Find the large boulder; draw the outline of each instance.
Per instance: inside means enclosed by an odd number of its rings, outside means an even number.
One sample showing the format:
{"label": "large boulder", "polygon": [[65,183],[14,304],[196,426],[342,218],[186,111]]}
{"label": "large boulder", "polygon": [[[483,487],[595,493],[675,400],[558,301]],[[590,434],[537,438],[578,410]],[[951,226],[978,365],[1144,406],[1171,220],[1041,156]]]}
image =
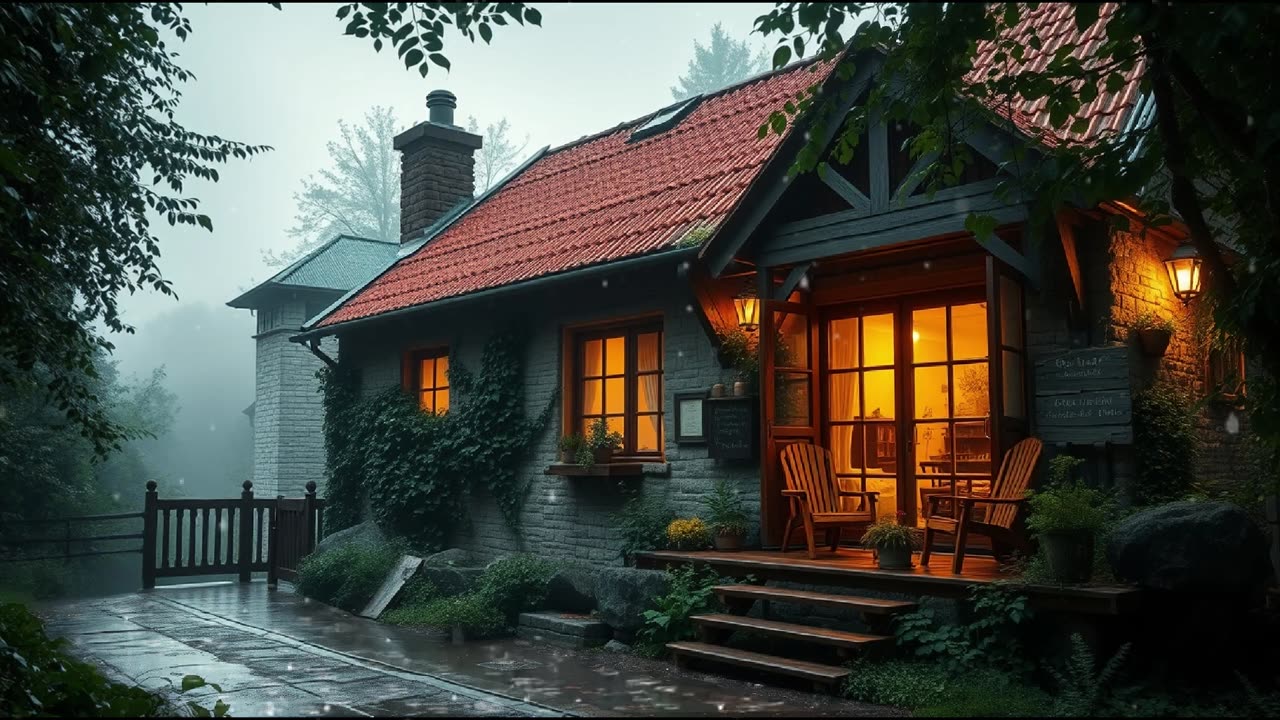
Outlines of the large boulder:
{"label": "large boulder", "polygon": [[1261,588],[1269,573],[1268,549],[1264,534],[1243,509],[1231,503],[1185,501],[1172,503],[1141,511],[1122,521],[1113,531],[1107,546],[1107,556],[1117,577],[1155,590],[1230,594],[1246,593]]}
{"label": "large boulder", "polygon": [[550,580],[548,586],[547,607],[564,612],[579,613],[588,613],[597,608],[595,583],[598,569],[587,564],[571,563],[560,567]]}
{"label": "large boulder", "polygon": [[423,565],[425,567],[470,567],[473,563],[472,555],[468,551],[458,548],[451,548],[431,555],[425,558]]}
{"label": "large boulder", "polygon": [[372,549],[385,545],[389,540],[374,521],[367,521],[362,523],[331,534],[322,539],[313,552],[316,556],[340,547],[355,545]]}
{"label": "large boulder", "polygon": [[625,567],[602,568],[597,571],[594,585],[599,617],[615,629],[621,638],[630,638],[644,623],[642,612],[652,607],[654,598],[667,592],[669,583],[666,573],[656,570],[647,570]]}
{"label": "large boulder", "polygon": [[462,595],[478,589],[481,577],[485,571],[481,568],[451,567],[428,567],[424,565],[418,572],[418,576],[428,580],[442,595],[449,596]]}

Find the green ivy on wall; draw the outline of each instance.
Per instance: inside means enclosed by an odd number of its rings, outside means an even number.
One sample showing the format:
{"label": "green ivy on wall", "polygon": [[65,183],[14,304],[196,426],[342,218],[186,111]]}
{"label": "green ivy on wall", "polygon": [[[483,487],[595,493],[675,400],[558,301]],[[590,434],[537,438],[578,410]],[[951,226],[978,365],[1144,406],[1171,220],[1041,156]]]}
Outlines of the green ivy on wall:
{"label": "green ivy on wall", "polygon": [[1196,428],[1195,414],[1198,407],[1190,395],[1168,381],[1160,381],[1133,396],[1134,447],[1137,463],[1133,501],[1140,506],[1184,498],[1192,488],[1195,478],[1195,464],[1199,443]]}
{"label": "green ivy on wall", "polygon": [[358,523],[366,499],[374,520],[385,529],[407,538],[422,549],[442,548],[466,516],[467,498],[474,485],[488,489],[510,527],[518,527],[520,513],[530,486],[518,473],[519,465],[545,427],[555,406],[555,394],[537,417],[529,418],[525,414],[523,343],[515,334],[499,333],[485,345],[478,376],[456,362],[450,363],[449,382],[455,398],[447,414],[435,415],[420,411],[413,396],[395,387],[369,398],[361,398],[356,378],[345,368],[320,370],[325,401],[325,435],[329,472],[326,525],[330,531]]}

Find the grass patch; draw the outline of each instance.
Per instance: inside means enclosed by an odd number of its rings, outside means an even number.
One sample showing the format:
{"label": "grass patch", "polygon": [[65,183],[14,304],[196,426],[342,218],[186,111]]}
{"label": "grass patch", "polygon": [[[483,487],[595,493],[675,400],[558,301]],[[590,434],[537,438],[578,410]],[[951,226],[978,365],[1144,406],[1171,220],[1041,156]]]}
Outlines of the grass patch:
{"label": "grass patch", "polygon": [[852,664],[852,672],[843,689],[845,697],[858,701],[912,710],[916,716],[941,717],[1013,717],[1044,716],[1050,714],[1052,704],[1047,694],[1033,686],[1029,686],[1006,674],[991,670],[977,670],[959,675],[949,674],[940,663],[891,660],[877,662],[862,660]]}
{"label": "grass patch", "polygon": [[488,637],[500,634],[506,629],[506,623],[502,614],[477,592],[458,596],[437,598],[421,604],[408,605],[383,614],[381,620],[386,623],[413,627],[426,627],[441,630],[450,630],[455,627],[460,627],[471,637]]}

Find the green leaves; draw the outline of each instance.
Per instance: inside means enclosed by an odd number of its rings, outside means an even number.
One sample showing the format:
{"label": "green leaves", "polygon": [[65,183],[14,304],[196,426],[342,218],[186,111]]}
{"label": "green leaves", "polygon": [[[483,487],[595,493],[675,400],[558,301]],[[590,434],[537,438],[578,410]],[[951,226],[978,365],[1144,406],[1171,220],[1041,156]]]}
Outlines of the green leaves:
{"label": "green leaves", "polygon": [[774,69],[779,69],[787,65],[791,58],[792,52],[790,46],[782,45],[776,49],[772,57],[772,62]]}

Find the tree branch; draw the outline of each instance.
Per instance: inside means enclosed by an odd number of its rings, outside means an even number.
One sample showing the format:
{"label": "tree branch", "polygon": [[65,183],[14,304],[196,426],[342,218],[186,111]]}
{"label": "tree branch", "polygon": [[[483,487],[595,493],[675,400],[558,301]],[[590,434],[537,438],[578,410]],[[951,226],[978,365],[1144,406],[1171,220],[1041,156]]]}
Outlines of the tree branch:
{"label": "tree branch", "polygon": [[[1199,196],[1192,178],[1188,175],[1186,142],[1179,124],[1171,80],[1165,58],[1161,53],[1151,50],[1148,55],[1151,61],[1151,79],[1156,108],[1157,124],[1164,146],[1165,163],[1171,174],[1171,202],[1191,230],[1191,238],[1208,269],[1216,290],[1226,297],[1233,297],[1236,291],[1236,283],[1205,219]],[[1157,47],[1153,32],[1149,31],[1142,35],[1144,45],[1149,49]]]}

